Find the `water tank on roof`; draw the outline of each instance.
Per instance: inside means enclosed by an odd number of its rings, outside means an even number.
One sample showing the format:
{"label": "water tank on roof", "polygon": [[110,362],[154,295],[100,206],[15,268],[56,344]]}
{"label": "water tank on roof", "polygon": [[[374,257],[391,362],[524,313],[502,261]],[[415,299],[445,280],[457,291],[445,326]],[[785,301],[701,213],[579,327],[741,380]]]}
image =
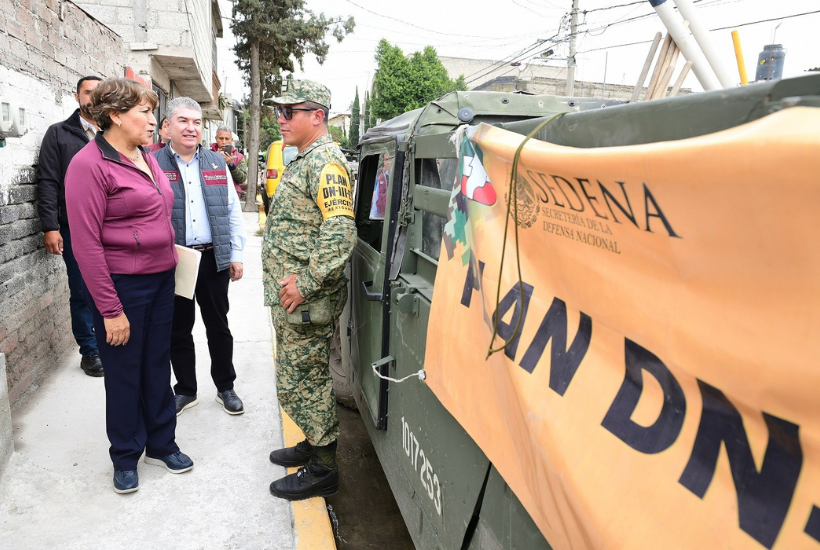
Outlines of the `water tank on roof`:
{"label": "water tank on roof", "polygon": [[759,56],[756,72],[756,81],[776,80],[781,78],[783,70],[784,60],[786,53],[781,44],[765,45]]}

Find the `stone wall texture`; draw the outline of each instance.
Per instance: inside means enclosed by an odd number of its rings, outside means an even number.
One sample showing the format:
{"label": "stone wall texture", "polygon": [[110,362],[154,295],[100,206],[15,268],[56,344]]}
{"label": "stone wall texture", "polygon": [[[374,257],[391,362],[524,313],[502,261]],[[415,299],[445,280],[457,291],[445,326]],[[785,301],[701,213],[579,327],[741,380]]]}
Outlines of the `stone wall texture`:
{"label": "stone wall texture", "polygon": [[62,258],[44,253],[37,207],[36,171],[41,140],[48,126],[69,116],[78,107],[73,96],[78,79],[91,74],[107,77],[123,75],[125,55],[122,40],[116,33],[67,0],[0,0],[0,96],[18,103],[27,110],[29,132],[20,138],[7,138],[4,148],[0,148],[0,354],[4,354],[9,398],[12,408],[20,396],[50,370],[61,364],[70,352],[77,349],[71,334],[66,274]]}

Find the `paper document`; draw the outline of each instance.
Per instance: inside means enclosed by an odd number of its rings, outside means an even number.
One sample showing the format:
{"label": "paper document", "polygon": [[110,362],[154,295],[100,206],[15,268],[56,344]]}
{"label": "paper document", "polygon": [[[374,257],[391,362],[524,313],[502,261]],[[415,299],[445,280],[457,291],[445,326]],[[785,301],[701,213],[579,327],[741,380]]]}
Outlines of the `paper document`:
{"label": "paper document", "polygon": [[202,253],[200,251],[178,245],[175,245],[178,254],[179,260],[175,273],[175,294],[189,299],[193,299],[198,273]]}

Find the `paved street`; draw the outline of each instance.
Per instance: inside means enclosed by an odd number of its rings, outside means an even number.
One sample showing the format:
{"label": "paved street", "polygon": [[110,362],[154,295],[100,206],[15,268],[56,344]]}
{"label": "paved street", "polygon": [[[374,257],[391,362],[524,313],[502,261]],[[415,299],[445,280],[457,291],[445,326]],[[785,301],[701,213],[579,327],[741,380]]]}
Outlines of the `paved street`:
{"label": "paved street", "polygon": [[[248,241],[245,254],[245,276],[240,282],[230,284],[230,324],[235,340],[234,361],[238,376],[235,388],[245,405],[245,415],[229,416],[214,399],[216,391],[211,380],[204,328],[199,320],[195,329],[198,362],[199,404],[178,416],[177,443],[196,462],[193,471],[175,476],[162,468],[139,462],[140,490],[124,496],[112,491],[112,470],[105,433],[103,380],[85,376],[79,367],[79,355],[72,355],[25,398],[13,413],[15,451],[0,481],[0,549],[61,548],[93,548],[142,549],[147,546],[189,549],[212,548],[301,548],[290,504],[269,495],[268,484],[286,472],[268,461],[268,452],[282,445],[282,421],[275,393],[269,315],[262,303],[260,237],[256,236],[257,215],[245,213]],[[325,501],[314,498],[321,510]]]}

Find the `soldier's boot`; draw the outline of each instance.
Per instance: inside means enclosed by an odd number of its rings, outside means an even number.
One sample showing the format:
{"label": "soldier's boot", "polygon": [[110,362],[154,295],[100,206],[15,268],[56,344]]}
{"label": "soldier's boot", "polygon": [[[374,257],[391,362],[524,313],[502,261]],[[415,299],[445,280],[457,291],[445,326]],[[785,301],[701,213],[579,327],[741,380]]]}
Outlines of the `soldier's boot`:
{"label": "soldier's boot", "polygon": [[307,464],[299,469],[296,473],[288,475],[270,484],[270,491],[274,496],[288,500],[301,500],[318,496],[326,497],[335,494],[339,487],[339,477],[338,466],[336,462],[336,453],[337,441],[325,446],[314,446],[311,456]]}
{"label": "soldier's boot", "polygon": [[295,467],[307,464],[312,454],[313,447],[306,438],[304,441],[299,442],[296,446],[275,450],[271,452],[269,458],[271,463],[287,467]]}

